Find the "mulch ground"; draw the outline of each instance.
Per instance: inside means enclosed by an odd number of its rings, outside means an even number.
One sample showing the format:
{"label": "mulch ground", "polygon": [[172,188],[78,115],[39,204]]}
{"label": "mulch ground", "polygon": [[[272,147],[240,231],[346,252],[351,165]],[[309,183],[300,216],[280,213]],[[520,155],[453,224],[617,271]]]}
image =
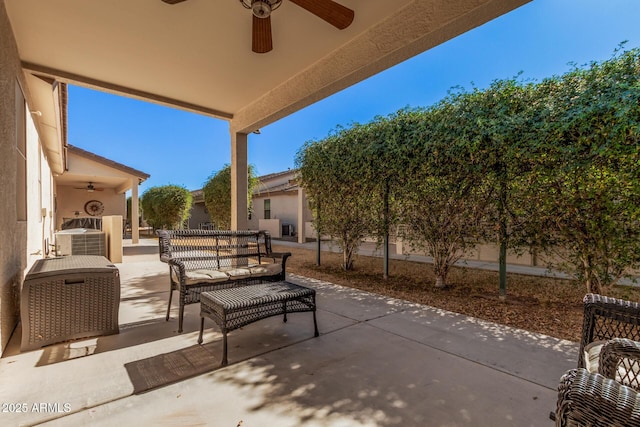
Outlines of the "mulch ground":
{"label": "mulch ground", "polygon": [[[274,245],[274,251],[293,253],[287,262],[287,271],[293,273],[387,296],[407,300],[506,325],[573,341],[579,341],[583,315],[582,300],[586,292],[584,286],[574,281],[514,274],[509,274],[507,280],[507,297],[504,301],[499,298],[498,272],[454,267],[449,274],[447,288],[441,289],[434,288],[435,278],[430,264],[401,260],[390,260],[389,279],[384,280],[382,258],[357,256],[354,271],[344,272],[340,266],[342,254],[322,252],[320,266],[316,266],[316,254],[314,250],[287,247]],[[640,288],[618,286],[606,291],[608,296],[636,301],[640,301]]]}

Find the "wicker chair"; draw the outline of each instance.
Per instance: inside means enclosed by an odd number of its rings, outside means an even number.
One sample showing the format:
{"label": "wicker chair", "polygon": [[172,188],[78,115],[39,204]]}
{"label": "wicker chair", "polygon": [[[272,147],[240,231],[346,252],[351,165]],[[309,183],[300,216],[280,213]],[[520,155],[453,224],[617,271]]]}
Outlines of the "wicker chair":
{"label": "wicker chair", "polygon": [[569,371],[562,376],[558,391],[558,403],[553,417],[557,426],[640,426],[640,341],[640,305],[633,302],[591,294],[584,297],[584,322],[579,357],[578,368]]}
{"label": "wicker chair", "polygon": [[578,368],[585,368],[591,372],[598,372],[597,364],[599,359],[600,350],[605,342],[614,338],[626,338],[636,341],[640,341],[640,304],[634,302],[593,294],[588,294],[583,298],[584,310],[584,316],[578,363]]}
{"label": "wicker chair", "polygon": [[640,376],[640,342],[617,338],[607,342],[603,347],[600,357],[599,372],[595,373],[583,368],[573,369],[562,376],[558,390],[558,402],[555,414],[556,426],[585,426],[594,427],[599,426],[640,427],[640,395],[638,391]]}

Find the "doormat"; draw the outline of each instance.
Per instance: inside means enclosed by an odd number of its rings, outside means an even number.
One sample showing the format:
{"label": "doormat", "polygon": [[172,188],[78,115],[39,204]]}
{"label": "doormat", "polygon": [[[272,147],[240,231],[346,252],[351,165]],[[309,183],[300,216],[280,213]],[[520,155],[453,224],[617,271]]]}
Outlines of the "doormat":
{"label": "doormat", "polygon": [[124,364],[134,388],[134,394],[140,394],[208,372],[212,371],[220,367],[220,360],[201,345],[195,345],[191,347]]}

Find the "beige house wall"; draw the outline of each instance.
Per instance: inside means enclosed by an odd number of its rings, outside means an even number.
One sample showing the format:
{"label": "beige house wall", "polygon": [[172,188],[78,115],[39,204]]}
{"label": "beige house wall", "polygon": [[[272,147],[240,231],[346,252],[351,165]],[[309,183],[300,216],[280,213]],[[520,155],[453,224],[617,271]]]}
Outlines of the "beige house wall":
{"label": "beige house wall", "polygon": [[[3,3],[0,8],[0,95],[0,169],[2,176],[0,180],[0,237],[0,249],[0,352],[4,350],[9,339],[19,320],[19,298],[20,288],[25,272],[37,255],[27,255],[40,249],[42,237],[51,235],[50,222],[40,220],[43,208],[50,207],[52,182],[52,178],[42,154],[37,131],[26,106],[19,103],[19,94],[22,92],[28,104],[29,95],[19,58],[15,41]],[[27,199],[27,214],[25,220],[18,220],[17,209],[18,202],[17,181],[19,175],[18,164],[17,142],[19,131],[19,115],[25,115],[26,128],[22,132],[26,135],[27,173],[26,177],[28,185],[33,185],[39,181],[41,185],[29,188]]]}
{"label": "beige house wall", "polygon": [[27,195],[27,270],[37,259],[44,258],[53,242],[54,201],[53,203],[53,175],[43,151],[34,122],[29,115],[27,119],[27,186],[28,190]]}
{"label": "beige house wall", "polygon": [[[477,247],[475,251],[473,251],[465,257],[465,259],[472,260],[490,262],[498,262],[499,258],[499,246],[495,244],[485,244]],[[525,252],[522,254],[517,254],[513,251],[507,251],[507,263],[516,265],[535,266],[535,257],[529,252]]]}
{"label": "beige house wall", "polygon": [[208,211],[205,206],[204,202],[194,202],[191,207],[190,216],[188,220],[188,228],[195,229],[199,229],[202,225],[207,224],[211,222],[211,218]]}
{"label": "beige house wall", "polygon": [[[270,200],[270,207],[271,209],[270,220],[279,220],[281,225],[288,224],[293,225],[297,231],[297,192],[285,193],[260,196],[254,196],[253,201],[253,213],[249,225],[249,229],[259,229],[261,220],[264,224],[265,216],[265,212],[264,208],[265,200]],[[272,233],[272,237],[281,238],[281,228],[277,234]]]}
{"label": "beige house wall", "polygon": [[26,263],[26,222],[18,222],[16,212],[16,178],[17,174],[16,159],[17,118],[16,111],[16,86],[21,78],[20,63],[18,57],[14,38],[3,6],[0,10],[0,55],[2,62],[0,69],[0,134],[0,168],[2,175],[0,182],[0,193],[3,203],[0,203],[0,256],[0,348],[4,350],[11,333],[17,323],[18,317],[18,298],[19,286]]}
{"label": "beige house wall", "polygon": [[[488,243],[477,246],[475,250],[471,251],[464,256],[462,260],[489,262],[495,263],[499,262],[499,246],[496,244]],[[527,266],[545,266],[548,260],[528,251],[519,254],[511,250],[507,251],[507,264]],[[407,254],[426,255],[423,251],[415,250],[410,247],[410,245],[398,239],[396,245],[397,254]]]}
{"label": "beige house wall", "polygon": [[[254,209],[252,218],[249,222],[249,228],[256,229],[260,228],[259,222],[262,220],[264,223],[264,201],[267,199],[271,200],[271,214],[270,219],[280,221],[280,231],[277,237],[281,237],[281,225],[293,225],[296,235],[300,232],[300,228],[298,218],[299,213],[298,210],[298,191],[294,192],[290,192],[265,196],[254,197],[253,202]],[[311,218],[311,213],[308,207],[308,203],[305,197],[304,204],[304,219]],[[272,233],[273,238],[277,236]]]}
{"label": "beige house wall", "polygon": [[[309,209],[307,198],[295,183],[297,170],[289,170],[261,177],[261,182],[255,190],[252,201],[253,211],[252,216],[248,223],[249,229],[264,229],[269,231],[274,238],[282,238],[282,225],[292,225],[296,236],[304,240],[305,233],[305,224],[312,215]],[[270,200],[270,219],[265,219],[265,200]]]}
{"label": "beige house wall", "polygon": [[60,230],[62,224],[65,219],[77,217],[92,217],[84,211],[85,204],[91,200],[97,200],[103,203],[104,211],[100,216],[115,215],[119,215],[126,219],[126,194],[122,193],[118,194],[112,189],[107,188],[102,191],[87,192],[85,189],[77,189],[71,186],[57,186],[56,200],[58,208],[56,218],[56,230]]}
{"label": "beige house wall", "polygon": [[269,232],[272,238],[276,238],[277,239],[282,237],[281,230],[282,230],[281,225],[281,220],[277,219],[258,219],[258,225],[255,229],[263,230]]}

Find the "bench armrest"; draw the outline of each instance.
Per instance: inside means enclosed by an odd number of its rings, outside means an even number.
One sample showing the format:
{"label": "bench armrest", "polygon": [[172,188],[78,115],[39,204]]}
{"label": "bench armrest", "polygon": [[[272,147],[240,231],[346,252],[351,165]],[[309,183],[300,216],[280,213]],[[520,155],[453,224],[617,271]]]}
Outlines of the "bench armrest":
{"label": "bench armrest", "polygon": [[607,378],[597,373],[590,373],[585,369],[575,369],[569,371],[562,376],[558,389],[558,398],[555,416],[556,426],[599,425],[610,425],[631,426],[640,424],[640,412],[636,410],[640,404],[640,394],[616,381]]}
{"label": "bench armrest", "polygon": [[609,341],[603,345],[600,354],[599,369],[599,373],[608,378],[613,379],[627,386],[640,390],[640,342],[622,338],[618,338]]}
{"label": "bench armrest", "polygon": [[184,279],[186,275],[186,267],[184,263],[181,259],[175,258],[168,258],[166,262],[169,264],[170,270],[172,270],[178,275],[180,282],[184,282]]}
{"label": "bench armrest", "polygon": [[289,252],[272,252],[266,255],[263,255],[263,257],[268,258],[279,259],[286,260],[292,254]]}
{"label": "bench armrest", "polygon": [[281,280],[286,280],[286,263],[287,259],[291,256],[291,252],[269,252],[271,253],[262,256],[262,258],[273,259],[274,263],[281,259],[282,270],[280,274]]}

